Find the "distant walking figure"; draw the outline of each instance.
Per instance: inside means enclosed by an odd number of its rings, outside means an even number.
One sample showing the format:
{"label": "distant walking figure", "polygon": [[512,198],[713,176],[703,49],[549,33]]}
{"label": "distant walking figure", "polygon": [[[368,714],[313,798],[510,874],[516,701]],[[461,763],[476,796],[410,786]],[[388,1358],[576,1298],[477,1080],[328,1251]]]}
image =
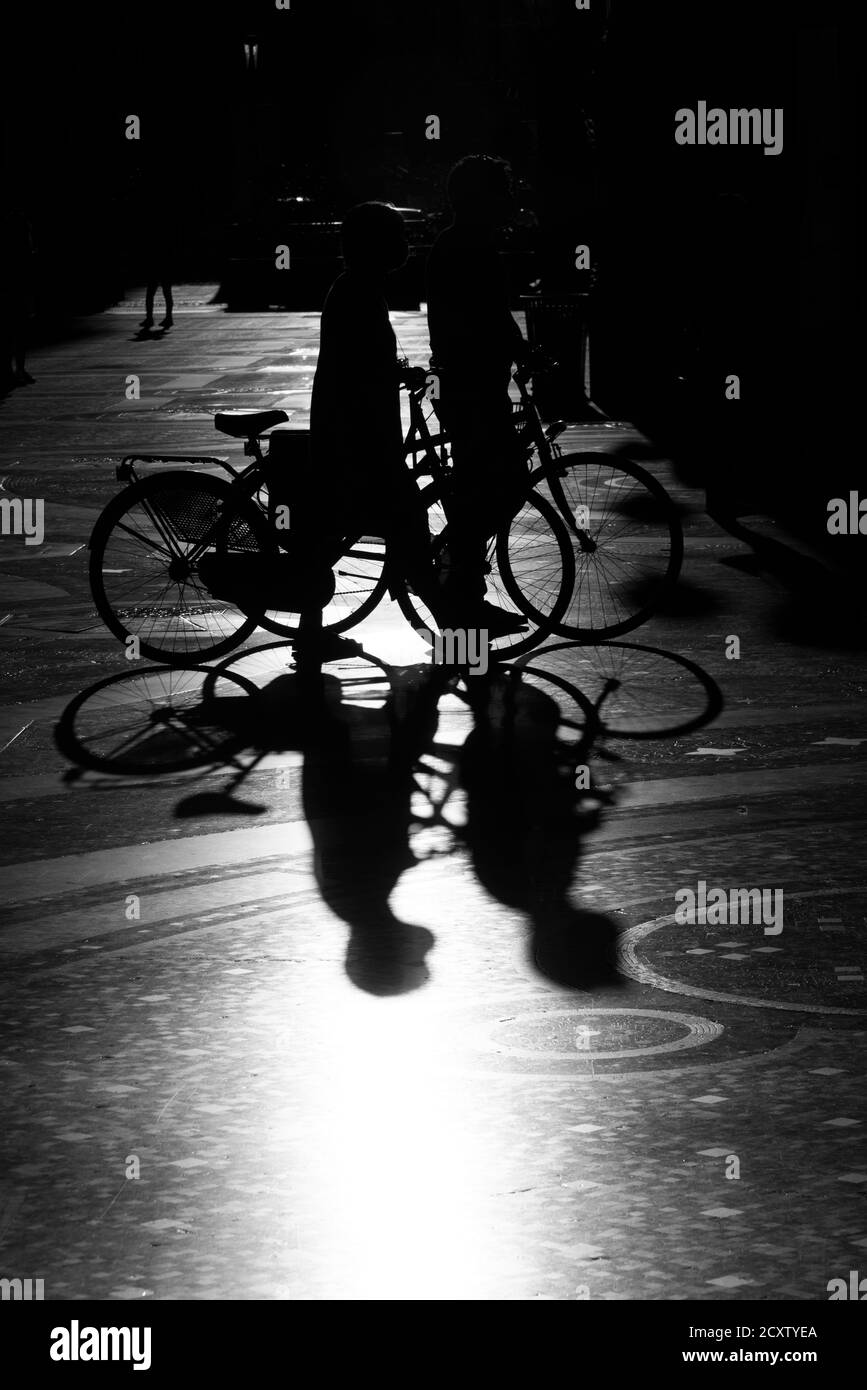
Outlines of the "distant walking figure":
{"label": "distant walking figure", "polygon": [[453,213],[453,223],[439,235],[430,254],[427,270],[427,294],[432,370],[440,380],[437,412],[451,438],[454,473],[454,500],[451,518],[451,596],[464,612],[472,611],[480,623],[494,631],[509,631],[509,615],[485,602],[484,564],[487,539],[514,515],[526,487],[526,457],[513,428],[509,388],[512,365],[527,356],[528,347],[510,311],[506,278],[494,237],[516,211],[509,165],[491,156],[467,156],[451,169],[446,190]]}
{"label": "distant walking figure", "polygon": [[360,524],[386,540],[390,556],[422,596],[433,592],[433,568],[426,510],[405,461],[400,406],[401,369],[385,296],[385,276],[406,261],[408,249],[403,220],[395,208],[370,201],[350,209],[340,231],[345,269],[330,288],[321,317],[319,357],[313,383],[310,421],[313,468],[312,525],[319,509],[343,518],[348,531]]}
{"label": "distant walking figure", "polygon": [[166,313],[160,325],[166,329],[173,327],[173,304],[172,281],[174,273],[173,263],[175,256],[173,241],[169,225],[170,214],[158,202],[155,207],[148,206],[141,221],[144,235],[144,259],[146,278],[145,317],[141,324],[141,328],[150,329],[154,324],[154,301],[157,290],[161,289],[164,297]]}
{"label": "distant walking figure", "polygon": [[25,367],[28,320],[33,310],[33,243],[30,225],[22,214],[15,210],[8,210],[3,218],[0,230],[0,331],[3,341],[3,359],[0,367],[1,385],[7,387],[32,384],[34,380]]}

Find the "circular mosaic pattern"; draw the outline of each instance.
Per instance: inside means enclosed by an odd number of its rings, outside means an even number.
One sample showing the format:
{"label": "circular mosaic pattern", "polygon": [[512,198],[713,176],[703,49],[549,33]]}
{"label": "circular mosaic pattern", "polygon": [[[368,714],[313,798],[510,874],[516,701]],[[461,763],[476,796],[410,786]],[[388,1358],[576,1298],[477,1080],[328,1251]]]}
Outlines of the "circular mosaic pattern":
{"label": "circular mosaic pattern", "polygon": [[837,1016],[865,1015],[865,888],[785,893],[783,929],[777,934],[765,935],[761,925],[729,925],[680,924],[672,913],[639,924],[625,931],[618,942],[618,965],[623,974],[645,985],[693,998],[766,1009]]}
{"label": "circular mosaic pattern", "polygon": [[679,1051],[704,1045],[718,1038],[724,1032],[722,1025],[701,1017],[675,1012],[620,1008],[596,1008],[592,1009],[537,1009],[501,1019],[486,1029],[486,1046],[501,1054],[528,1059],[589,1060],[614,1060]]}

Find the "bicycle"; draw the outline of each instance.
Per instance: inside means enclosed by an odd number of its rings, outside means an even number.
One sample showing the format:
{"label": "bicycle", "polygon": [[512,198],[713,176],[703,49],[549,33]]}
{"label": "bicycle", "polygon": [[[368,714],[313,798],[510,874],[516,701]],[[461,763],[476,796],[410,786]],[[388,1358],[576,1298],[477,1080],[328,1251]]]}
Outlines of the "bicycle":
{"label": "bicycle", "polygon": [[[683,557],[683,537],[677,510],[661,483],[633,461],[599,452],[563,452],[556,440],[569,425],[564,420],[544,425],[529,387],[533,374],[553,364],[536,352],[513,375],[520,399],[513,401],[513,422],[525,450],[528,469],[528,497],[549,503],[569,534],[571,559],[565,563],[564,578],[573,585],[566,609],[550,603],[544,615],[549,632],[572,641],[594,644],[624,635],[649,619],[678,579]],[[513,569],[511,548],[494,545],[502,588],[519,612],[533,614],[527,603],[526,581]],[[431,614],[416,600],[407,615],[421,631],[434,625]],[[444,461],[439,455],[433,462],[434,483],[442,490]],[[447,519],[441,509],[437,529],[444,531]]]}
{"label": "bicycle", "polygon": [[[159,777],[224,768],[233,772],[227,790],[236,791],[271,752],[304,746],[304,725],[288,720],[285,694],[279,700],[280,721],[273,720],[277,704],[267,699],[268,687],[290,673],[290,644],[283,640],[234,652],[211,666],[157,666],[132,669],[103,678],[68,702],[55,729],[56,746],[78,767],[113,776]],[[549,753],[571,786],[577,769],[606,734],[600,710],[618,681],[608,680],[592,700],[570,681],[523,663],[499,667],[495,682],[480,687],[464,672],[393,666],[357,642],[350,642],[337,672],[343,699],[375,709],[391,701],[389,759],[393,766],[406,759],[415,787],[431,813],[412,817],[419,830],[459,831],[461,816],[452,822],[445,813],[459,785],[457,770],[462,742],[480,717],[504,760],[514,739],[525,737],[527,713],[518,707],[522,692],[542,691],[559,706],[559,723]],[[597,786],[579,801],[586,811],[595,813],[596,803],[607,799],[604,788]],[[301,705],[295,706],[295,718],[304,719]]]}
{"label": "bicycle", "polygon": [[[339,536],[329,550],[312,555],[301,539],[287,530],[278,529],[271,495],[276,471],[269,467],[276,428],[288,422],[284,410],[230,411],[215,415],[215,428],[241,441],[252,462],[241,470],[219,457],[136,454],[126,456],[116,468],[117,480],[127,485],[100,514],[90,538],[90,583],[97,609],[109,629],[125,643],[136,638],[140,654],[157,661],[179,664],[216,658],[242,644],[258,626],[282,637],[297,637],[304,604],[322,607],[322,631],[337,635],[364,620],[388,591],[418,627],[417,601],[388,560],[383,539],[363,532]],[[575,575],[568,535],[551,502],[539,495],[528,495],[517,514],[490,547],[498,562],[488,565],[495,596],[532,621],[532,630],[491,640],[493,650],[514,655],[537,646],[567,609]],[[423,405],[425,388],[409,386],[410,420],[404,448],[414,476],[435,478],[421,493],[435,528],[435,554],[443,554],[449,448],[441,430],[432,433]],[[186,470],[138,476],[136,464],[192,464],[227,471],[230,479]],[[297,447],[298,455],[288,467],[304,472],[309,433],[292,429],[279,436]],[[269,455],[262,454],[262,438],[270,432]],[[508,571],[508,586],[501,577],[504,564]]]}

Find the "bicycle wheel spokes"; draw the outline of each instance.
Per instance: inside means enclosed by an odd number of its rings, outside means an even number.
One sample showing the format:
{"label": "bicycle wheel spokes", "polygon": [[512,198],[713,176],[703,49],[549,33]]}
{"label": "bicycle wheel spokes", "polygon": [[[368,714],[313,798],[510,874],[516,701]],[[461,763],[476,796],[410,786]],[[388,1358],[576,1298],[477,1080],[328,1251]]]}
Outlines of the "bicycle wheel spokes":
{"label": "bicycle wheel spokes", "polygon": [[522,682],[555,701],[559,712],[559,723],[556,731],[558,744],[567,750],[583,743],[587,737],[588,728],[594,728],[594,714],[591,703],[585,694],[574,682],[574,670],[569,662],[552,658],[550,652],[557,649],[550,648],[524,656],[516,663]]}
{"label": "bicycle wheel spokes", "polygon": [[490,579],[497,593],[497,602],[503,601],[510,593],[515,597],[514,608],[532,617],[538,626],[547,626],[563,610],[564,562],[560,528],[553,525],[551,514],[538,506],[535,499],[528,499],[513,518],[500,551],[506,546],[508,570],[512,583],[506,584],[506,565],[502,566],[504,573],[495,572]]}
{"label": "bicycle wheel spokes", "polygon": [[363,536],[347,548],[333,567],[335,578],[335,592],[330,602],[323,611],[323,626],[334,631],[341,631],[360,621],[378,602],[384,591],[385,542],[379,537]]}
{"label": "bicycle wheel spokes", "polygon": [[[331,567],[334,578],[334,593],[322,610],[322,627],[337,635],[358,624],[378,605],[386,590],[385,567],[385,543],[381,538],[365,535],[356,540],[348,539],[344,550]],[[289,637],[297,633],[300,611],[288,608],[267,608],[259,620],[262,627],[276,634]]]}
{"label": "bicycle wheel spokes", "polygon": [[100,771],[121,774],[160,774],[226,761],[244,745],[242,709],[248,709],[247,697],[255,688],[235,674],[220,674],[205,691],[205,683],[211,675],[207,668],[152,668],[113,676],[77,697],[63,714],[57,730],[57,742],[63,752],[78,763]]}
{"label": "bicycle wheel spokes", "polygon": [[716,683],[700,666],[680,655],[650,646],[607,641],[594,646],[570,643],[559,644],[532,655],[533,668],[576,686],[593,705],[608,687],[600,709],[600,729],[609,737],[645,739],[679,736],[705,726],[716,717],[722,706],[722,696]]}
{"label": "bicycle wheel spokes", "polygon": [[[439,625],[424,600],[417,593],[406,587],[400,587],[397,592],[398,601],[405,616],[429,645],[433,646],[434,635],[439,631]],[[506,590],[494,556],[492,543],[489,553],[491,569],[487,579],[487,598],[508,613],[513,613],[519,618],[527,618],[525,614]],[[488,646],[490,651],[499,654],[526,650],[543,639],[531,623],[531,632],[524,631],[499,637],[489,637]],[[444,530],[432,540],[432,550],[435,564],[442,566],[446,563],[448,531]]]}
{"label": "bicycle wheel spokes", "polygon": [[[572,589],[573,571],[571,549],[565,527],[548,501],[534,494],[527,499],[509,525],[489,544],[487,557],[486,596],[488,602],[528,622],[529,626],[518,632],[488,639],[489,650],[499,657],[511,657],[537,646],[552,630],[552,619],[564,613]],[[443,566],[448,560],[448,530],[442,505],[433,487],[425,497],[435,563]],[[403,588],[397,594],[402,611],[417,630],[430,641],[438,626],[426,605],[417,594]]]}
{"label": "bicycle wheel spokes", "polygon": [[562,455],[551,467],[536,471],[531,484],[556,505],[569,524],[575,559],[575,586],[569,606],[555,630],[563,636],[603,638],[622,634],[648,618],[679,573],[682,556],[682,535],[675,508],[663,487],[648,472],[631,463],[593,452]]}
{"label": "bicycle wheel spokes", "polygon": [[499,606],[529,618],[533,634],[518,634],[497,640],[496,651],[513,656],[537,646],[552,630],[565,613],[573,591],[574,567],[569,537],[565,526],[550,503],[537,494],[530,494],[510,522],[498,535],[496,543],[496,563],[488,579],[489,597]]}
{"label": "bicycle wheel spokes", "polygon": [[[216,478],[175,475],[151,477],[123,492],[100,518],[91,545],[91,584],[98,609],[111,630],[124,641],[131,636],[139,638],[141,654],[155,659],[193,661],[229,650],[253,630],[256,623],[225,599],[213,597],[202,581],[198,568],[204,556],[212,554],[217,527],[226,507],[232,507],[228,485]],[[261,541],[249,513],[242,508],[226,528],[233,554],[257,553]]]}

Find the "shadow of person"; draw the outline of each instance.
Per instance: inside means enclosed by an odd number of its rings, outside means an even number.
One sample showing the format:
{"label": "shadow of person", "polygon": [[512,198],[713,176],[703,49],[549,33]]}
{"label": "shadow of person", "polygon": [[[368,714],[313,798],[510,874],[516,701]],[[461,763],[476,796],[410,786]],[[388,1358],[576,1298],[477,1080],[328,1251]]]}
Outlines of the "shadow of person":
{"label": "shadow of person", "polygon": [[819,647],[838,647],[849,650],[864,650],[867,645],[867,609],[859,586],[852,584],[848,576],[834,573],[821,562],[782,542],[748,527],[733,514],[708,509],[714,520],[730,534],[750,547],[751,552],[723,558],[720,563],[744,573],[758,577],[768,576],[783,586],[787,595],[774,614],[774,625],[779,636],[797,645]]}
{"label": "shadow of person", "polygon": [[[437,683],[410,668],[392,675],[392,690],[378,709],[343,701],[340,681],[327,674],[323,677],[321,705],[311,725],[316,735],[306,740],[302,777],[302,803],[314,843],[314,877],[324,903],[350,927],[346,958],[346,973],[357,987],[375,995],[401,994],[423,986],[430,977],[425,958],[436,940],[429,930],[397,919],[388,900],[402,874],[417,862],[410,848],[411,801],[414,765],[436,730]],[[311,720],[309,697],[304,704],[305,719]]]}
{"label": "shadow of person", "polygon": [[516,679],[516,672],[500,670],[486,680],[468,680],[476,723],[460,754],[460,779],[467,797],[467,824],[463,834],[480,884],[498,900],[527,914],[532,927],[527,953],[537,969],[554,982],[582,990],[621,985],[615,962],[616,926],[607,916],[575,908],[569,895],[580,854],[581,839],[598,821],[598,808],[590,797],[576,791],[574,769],[589,753],[580,746],[568,753],[557,737],[561,711],[549,695]]}
{"label": "shadow of person", "polygon": [[[402,873],[417,862],[409,843],[414,764],[434,739],[439,682],[430,678],[429,668],[388,668],[389,693],[382,699],[385,680],[381,673],[346,681],[316,667],[315,678],[295,667],[244,698],[222,701],[220,721],[254,757],[239,768],[224,791],[197,793],[181,801],[174,813],[180,817],[260,814],[269,808],[236,798],[236,791],[266,755],[298,750],[302,755],[301,801],[313,841],[314,878],[323,902],[350,928],[346,957],[346,973],[356,986],[376,995],[400,994],[422,986],[430,977],[425,958],[436,940],[429,930],[399,920],[388,901]],[[361,648],[345,643],[348,655],[361,655]]]}

